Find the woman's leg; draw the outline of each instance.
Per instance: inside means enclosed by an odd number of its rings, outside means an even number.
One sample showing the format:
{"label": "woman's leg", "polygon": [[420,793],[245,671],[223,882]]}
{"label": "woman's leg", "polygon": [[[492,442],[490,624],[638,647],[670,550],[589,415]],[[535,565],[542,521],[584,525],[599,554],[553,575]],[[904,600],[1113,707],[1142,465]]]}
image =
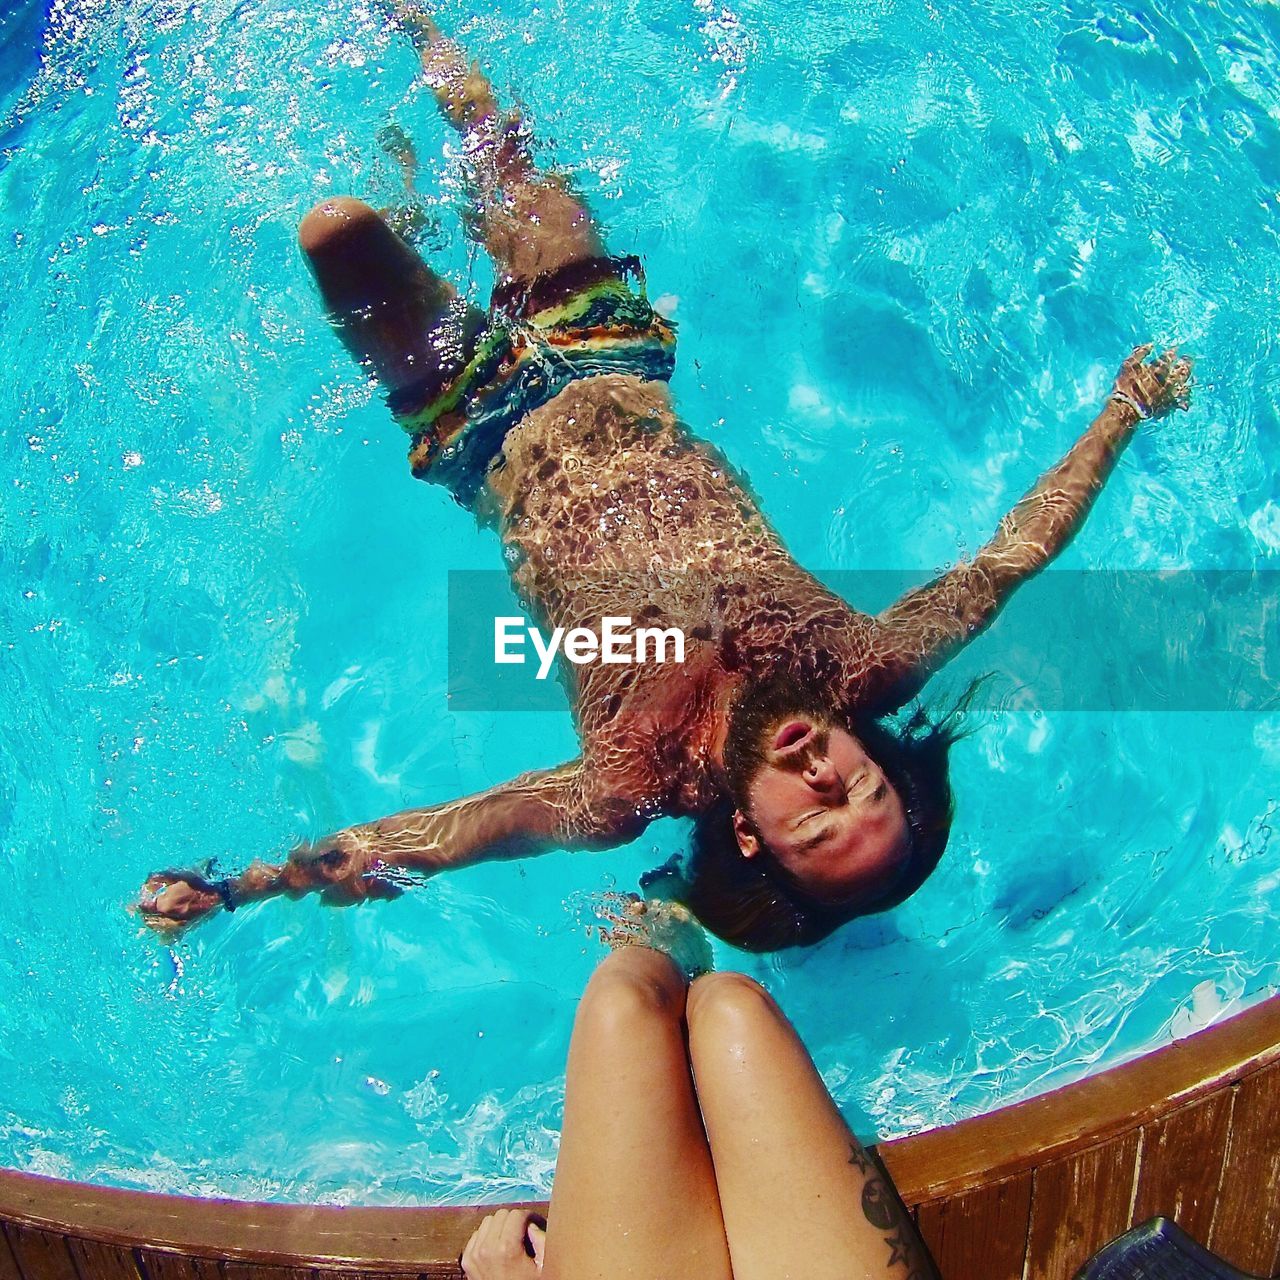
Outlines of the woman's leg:
{"label": "woman's leg", "polygon": [[336,197],[319,203],[304,219],[298,235],[325,303],[346,345],[360,361],[370,363],[386,390],[393,395],[441,379],[467,359],[475,335],[485,323],[484,313],[464,302],[450,283],[432,271],[415,251],[395,234],[375,210],[354,198]]}
{"label": "woman's leg", "polygon": [[741,975],[725,972],[697,979],[689,994],[687,1005],[690,1056],[715,1170],[735,1280],[936,1280],[935,1273],[911,1221],[891,1187],[846,1126],[791,1025],[762,987]]}
{"label": "woman's leg", "polygon": [[443,115],[461,135],[477,204],[479,237],[492,257],[499,274],[498,290],[508,290],[575,262],[601,256],[605,251],[601,236],[584,205],[569,192],[562,176],[537,170],[528,155],[528,137],[518,119],[502,113],[490,82],[454,41],[445,37],[417,0],[390,0],[392,16],[413,42]]}
{"label": "woman's leg", "polygon": [[606,958],[589,983],[577,1012],[568,1059],[563,1133],[548,1220],[544,1280],[733,1280],[713,1171],[690,1076],[682,1026],[687,986],[673,963],[661,952],[627,945]]}

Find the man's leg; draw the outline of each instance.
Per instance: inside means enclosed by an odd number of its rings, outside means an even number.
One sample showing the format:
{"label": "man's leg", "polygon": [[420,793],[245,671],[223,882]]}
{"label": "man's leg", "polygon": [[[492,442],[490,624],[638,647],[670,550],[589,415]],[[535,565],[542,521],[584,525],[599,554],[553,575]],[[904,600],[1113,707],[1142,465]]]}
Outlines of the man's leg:
{"label": "man's leg", "polygon": [[499,291],[530,282],[540,275],[605,253],[602,237],[584,206],[569,192],[562,176],[537,170],[528,156],[528,138],[516,118],[502,114],[491,84],[475,63],[469,62],[457,44],[444,36],[417,0],[390,0],[393,17],[413,42],[442,113],[462,137],[479,214],[478,233],[499,271]]}
{"label": "man's leg", "polygon": [[689,993],[687,1010],[690,1056],[717,1180],[735,1280],[936,1280],[936,1275],[911,1221],[891,1188],[846,1126],[791,1025],[762,987],[741,975],[725,972],[697,979]]}
{"label": "man's leg", "polygon": [[593,976],[579,1006],[568,1056],[564,1126],[549,1215],[544,1280],[732,1280],[712,1165],[693,1090],[682,1028],[687,984],[665,954],[630,945],[609,956]]}
{"label": "man's leg", "polygon": [[472,338],[484,323],[484,313],[464,302],[450,283],[432,271],[412,248],[394,233],[375,210],[352,197],[337,197],[321,202],[305,216],[298,235],[326,305],[346,345],[360,361],[370,363],[388,393],[398,393],[450,370],[467,359]]}

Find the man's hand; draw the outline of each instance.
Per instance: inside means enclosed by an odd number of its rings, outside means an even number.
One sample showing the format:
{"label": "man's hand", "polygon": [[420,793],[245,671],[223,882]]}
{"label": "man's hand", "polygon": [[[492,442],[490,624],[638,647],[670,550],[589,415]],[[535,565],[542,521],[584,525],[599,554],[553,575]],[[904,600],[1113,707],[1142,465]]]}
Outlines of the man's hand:
{"label": "man's hand", "polygon": [[1175,409],[1188,409],[1190,404],[1189,384],[1192,368],[1190,360],[1178,358],[1175,348],[1164,352],[1153,362],[1146,361],[1153,351],[1153,345],[1148,343],[1135,349],[1122,365],[1114,383],[1110,398],[1133,408],[1141,419],[1161,418]]}
{"label": "man's hand", "polygon": [[461,1266],[468,1280],[536,1280],[542,1272],[546,1233],[525,1210],[507,1209],[498,1211],[486,1217],[470,1238],[461,1256]]}
{"label": "man's hand", "polygon": [[148,925],[162,933],[176,933],[224,906],[223,896],[208,879],[196,872],[171,870],[152,874],[144,883],[136,908]]}

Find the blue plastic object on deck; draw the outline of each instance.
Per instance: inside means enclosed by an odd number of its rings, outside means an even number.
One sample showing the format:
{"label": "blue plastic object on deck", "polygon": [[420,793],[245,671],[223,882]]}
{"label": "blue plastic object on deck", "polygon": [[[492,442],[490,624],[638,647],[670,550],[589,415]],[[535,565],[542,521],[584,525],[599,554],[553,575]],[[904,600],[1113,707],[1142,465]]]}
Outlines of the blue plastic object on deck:
{"label": "blue plastic object on deck", "polygon": [[1249,1275],[1230,1266],[1200,1245],[1170,1219],[1157,1217],[1134,1228],[1104,1248],[1077,1273],[1075,1280],[1252,1280]]}

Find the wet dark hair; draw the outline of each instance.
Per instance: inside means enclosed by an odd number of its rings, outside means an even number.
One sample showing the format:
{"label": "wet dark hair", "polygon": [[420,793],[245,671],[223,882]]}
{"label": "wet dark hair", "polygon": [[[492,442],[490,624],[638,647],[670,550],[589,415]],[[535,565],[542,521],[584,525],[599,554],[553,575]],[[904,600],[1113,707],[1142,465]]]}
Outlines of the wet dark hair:
{"label": "wet dark hair", "polygon": [[[954,807],[948,768],[950,747],[967,732],[961,723],[978,687],[976,683],[937,719],[919,704],[904,718],[847,718],[841,721],[879,765],[903,803],[908,829],[908,861],[902,876],[882,898],[850,904],[828,904],[806,893],[763,842],[758,856],[748,859],[742,854],[732,825],[736,799],[727,795],[696,819],[690,853],[683,871],[661,889],[686,905],[715,935],[742,949],[761,952],[814,944],[851,919],[894,907],[915,893],[938,865],[950,833]],[[745,762],[736,760],[730,776],[741,795]],[[726,767],[732,754],[726,745]]]}

